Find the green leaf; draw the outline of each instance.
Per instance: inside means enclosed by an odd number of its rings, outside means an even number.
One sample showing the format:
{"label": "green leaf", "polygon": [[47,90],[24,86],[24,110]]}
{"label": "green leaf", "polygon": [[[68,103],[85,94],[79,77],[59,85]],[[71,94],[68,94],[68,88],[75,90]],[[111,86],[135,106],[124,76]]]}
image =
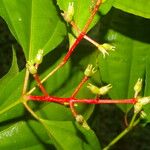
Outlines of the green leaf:
{"label": "green leaf", "polygon": [[[150,69],[149,71],[150,67],[150,61],[147,61],[146,64],[146,73],[145,78],[146,80],[144,88],[144,96],[150,96]],[[146,113],[146,118],[145,116],[146,123],[150,123],[150,104],[149,103],[143,107],[144,112]]]}
{"label": "green leaf", "polygon": [[[87,130],[82,127],[81,126],[77,124],[73,124],[72,122],[68,121],[62,122],[64,121],[51,121],[43,120],[43,121],[46,125],[47,126],[47,130],[54,139],[55,137],[57,148],[59,150],[65,150],[69,149],[76,150],[74,149],[83,150],[99,150],[101,149],[97,138],[92,130]],[[65,141],[64,139],[65,136]]]}
{"label": "green leaf", "polygon": [[146,18],[150,18],[150,8],[149,10],[150,6],[150,1],[144,0],[135,0],[137,1],[133,0],[114,0],[114,2],[113,6],[126,12],[131,13],[135,15],[140,16]]}
{"label": "green leaf", "polygon": [[[14,103],[19,103],[18,100],[18,99],[21,95],[22,86],[23,82],[24,75],[24,71],[23,71],[19,73],[16,56],[13,49],[13,59],[11,68],[7,74],[2,78],[0,80],[0,89],[1,87],[0,94],[0,113],[4,108],[5,110],[8,106],[12,105],[12,106],[16,104]],[[5,114],[0,116],[0,122],[5,121],[9,119],[11,119],[15,117],[19,117],[23,112],[23,107],[18,106],[15,110],[14,110],[6,112]]]}
{"label": "green leaf", "polygon": [[6,22],[8,24],[9,28],[14,36],[20,44],[22,47],[26,57],[26,59],[30,60],[34,59],[34,58],[40,48],[44,50],[44,54],[46,54],[57,46],[63,39],[66,33],[66,29],[64,24],[60,19],[58,15],[54,4],[53,1],[45,0],[1,0],[0,3],[0,14]]}
{"label": "green leaf", "polygon": [[30,121],[24,120],[26,121],[19,121],[10,126],[5,129],[0,131],[0,149],[9,149],[11,148],[12,150],[19,149],[32,149],[35,147],[39,150],[44,150],[47,146],[47,148],[51,148],[52,147],[49,141],[49,144],[48,141],[49,138],[45,130],[41,124],[36,121]]}
{"label": "green leaf", "polygon": [[[46,133],[46,131],[42,125],[36,121],[30,120],[22,120],[24,121],[19,121],[10,126],[5,129],[0,131],[0,149],[10,149],[10,148],[14,150],[17,149],[36,149],[40,150],[49,149],[55,149],[54,146],[58,147],[57,148],[66,150],[67,149],[78,149],[76,148],[83,150],[83,149],[90,150],[95,150],[100,149],[99,143],[93,131],[91,130],[88,131],[81,127],[77,124],[73,124],[72,122],[68,121],[50,121],[44,120],[44,124],[46,125],[47,131]],[[51,137],[50,140],[47,133],[48,132]],[[65,136],[65,141],[64,139]]]}
{"label": "green leaf", "polygon": [[7,72],[7,76],[6,74],[3,78],[0,79],[0,84],[1,94],[2,94],[6,87],[7,86],[3,86],[5,85],[9,82],[7,81],[11,81],[13,76],[15,76],[19,71],[17,63],[16,54],[15,56],[14,48],[13,50],[13,56],[12,65],[8,73]]}
{"label": "green leaf", "polygon": [[[109,13],[103,20],[101,26],[101,37],[105,42],[112,43],[116,48],[115,52],[111,52],[109,56],[105,60],[100,56],[99,66],[100,68],[102,80],[105,84],[111,83],[113,87],[110,92],[109,96],[113,99],[133,98],[134,92],[133,88],[138,78],[143,78],[145,84],[143,88],[144,95],[150,95],[149,84],[149,67],[150,61],[149,57],[150,53],[150,42],[149,37],[150,31],[149,27],[150,25],[150,21],[143,18],[128,14],[116,9],[112,9]],[[122,110],[127,111],[130,107],[125,104],[120,106]]]}

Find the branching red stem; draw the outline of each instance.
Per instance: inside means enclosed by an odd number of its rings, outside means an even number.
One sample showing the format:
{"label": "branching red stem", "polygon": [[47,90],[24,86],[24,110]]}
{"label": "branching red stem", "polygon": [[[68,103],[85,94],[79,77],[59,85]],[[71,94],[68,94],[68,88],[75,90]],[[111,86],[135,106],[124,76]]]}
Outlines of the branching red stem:
{"label": "branching red stem", "polygon": [[73,44],[70,48],[66,55],[65,56],[63,60],[64,63],[66,63],[74,50],[79,43],[83,38],[85,34],[86,33],[81,32]]}
{"label": "branching red stem", "polygon": [[31,100],[38,101],[53,102],[58,103],[62,102],[60,103],[64,102],[62,103],[66,102],[79,103],[94,104],[135,104],[137,101],[138,100],[134,98],[130,99],[117,100],[103,99],[78,99],[70,97],[68,98],[63,98],[52,96],[36,96],[30,95],[26,97],[28,98],[26,99]]}
{"label": "branching red stem", "polygon": [[73,44],[64,58],[63,61],[64,62],[66,63],[72,53],[78,44],[83,38],[87,31],[90,25],[93,20],[95,15],[97,12],[101,3],[102,3],[102,0],[97,0],[97,2],[93,10],[92,11],[90,16],[84,27],[77,38]]}
{"label": "branching red stem", "polygon": [[[98,43],[85,34],[84,36],[84,40],[85,39],[97,47],[99,46],[99,43]],[[72,20],[70,23],[75,30],[80,34],[81,32],[79,28],[77,26]]]}
{"label": "branching red stem", "polygon": [[[74,50],[79,43],[83,38],[86,33],[88,28],[92,21],[94,17],[94,16],[98,10],[99,7],[101,3],[101,0],[98,0],[91,14],[91,15],[88,20],[86,24],[81,32],[73,44],[68,51],[64,58],[59,64],[56,68],[55,68],[41,81],[39,82],[42,83],[44,82],[52,75],[67,62],[71,55]],[[31,89],[27,94],[30,94],[37,88],[35,87]]]}

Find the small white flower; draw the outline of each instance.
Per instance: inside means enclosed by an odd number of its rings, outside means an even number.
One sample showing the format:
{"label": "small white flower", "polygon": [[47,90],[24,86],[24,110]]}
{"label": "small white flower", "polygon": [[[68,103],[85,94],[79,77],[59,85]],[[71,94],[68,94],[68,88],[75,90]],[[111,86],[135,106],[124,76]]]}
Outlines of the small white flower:
{"label": "small white flower", "polygon": [[68,9],[67,11],[64,11],[64,13],[61,13],[64,18],[66,22],[71,22],[73,18],[74,14],[74,2],[69,2]]}
{"label": "small white flower", "polygon": [[138,99],[138,103],[142,103],[140,104],[145,105],[149,103],[150,103],[150,96],[146,97],[143,97]]}
{"label": "small white flower", "polygon": [[104,95],[108,93],[108,91],[113,87],[111,86],[113,85],[109,84],[105,86],[101,86],[103,87],[99,88],[96,86],[89,83],[87,87],[88,88],[90,89],[93,94],[102,95]]}
{"label": "small white flower", "polygon": [[90,91],[94,94],[98,94],[99,96],[99,88],[96,86],[90,83],[89,83],[87,87],[89,90],[90,88]]}
{"label": "small white flower", "polygon": [[134,113],[137,114],[142,110],[142,106],[143,106],[141,103],[137,102],[134,106]]}
{"label": "small white flower", "polygon": [[32,61],[27,61],[26,67],[31,74],[36,74],[37,72],[37,70],[34,65]]}
{"label": "small white flower", "polygon": [[90,77],[97,71],[95,68],[95,66],[94,68],[92,64],[89,64],[85,70],[84,73],[85,76]]}
{"label": "small white flower", "polygon": [[105,58],[106,55],[109,55],[108,51],[111,51],[109,50],[114,51],[115,50],[115,46],[113,46],[107,43],[105,43],[103,44],[98,46],[98,50],[102,53],[104,58]]}
{"label": "small white flower", "polygon": [[112,85],[111,84],[107,84],[109,85],[104,86],[99,89],[99,95],[103,95],[107,94],[110,89],[112,88]]}
{"label": "small white flower", "polygon": [[39,49],[34,61],[35,61],[36,64],[41,64],[43,60],[43,55],[44,51],[41,49]]}

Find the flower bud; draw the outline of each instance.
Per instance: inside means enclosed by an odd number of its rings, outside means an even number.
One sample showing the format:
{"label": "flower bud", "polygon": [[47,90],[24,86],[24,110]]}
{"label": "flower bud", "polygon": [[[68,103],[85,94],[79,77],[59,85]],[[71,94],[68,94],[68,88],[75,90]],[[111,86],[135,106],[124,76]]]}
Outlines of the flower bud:
{"label": "flower bud", "polygon": [[143,105],[145,105],[149,103],[150,103],[150,96],[148,97],[143,97],[138,99],[138,101],[134,106],[134,113],[139,113],[142,109]]}
{"label": "flower bud", "polygon": [[83,123],[84,119],[82,115],[77,115],[76,117],[76,121],[81,124]]}
{"label": "flower bud", "polygon": [[97,95],[98,94],[99,96],[99,89],[96,85],[95,87],[94,85],[89,83],[87,87],[88,88],[89,88],[92,93]]}
{"label": "flower bud", "polygon": [[33,61],[27,61],[26,67],[31,74],[36,74],[37,72],[37,70],[32,62]]}
{"label": "flower bud", "polygon": [[109,50],[114,51],[115,50],[115,46],[112,45],[107,43],[102,44],[102,45],[107,51],[111,51]]}
{"label": "flower bud", "polygon": [[68,9],[66,12],[65,10],[63,14],[62,12],[62,15],[64,18],[66,22],[71,22],[73,18],[74,14],[74,2],[69,2]]}
{"label": "flower bud", "polygon": [[142,105],[143,106],[141,103],[137,102],[134,106],[134,112],[135,114],[139,113],[142,109]]}
{"label": "flower bud", "polygon": [[110,89],[112,88],[112,85],[111,84],[107,84],[109,85],[104,86],[99,89],[99,95],[103,95],[107,94]]}
{"label": "flower bud", "polygon": [[143,120],[144,119],[147,117],[147,114],[143,111],[140,112],[140,116]]}
{"label": "flower bud", "polygon": [[104,86],[100,88],[98,88],[98,87],[93,85],[89,83],[90,84],[86,87],[90,89],[93,94],[102,95],[104,95],[108,93],[108,92],[112,87],[112,85],[110,84],[106,85],[108,86]]}
{"label": "flower bud", "polygon": [[39,50],[38,51],[38,52],[35,58],[35,63],[37,64],[41,64],[43,59],[43,50],[41,49]]}
{"label": "flower bud", "polygon": [[76,116],[76,120],[79,124],[83,125],[81,126],[88,130],[90,129],[90,128],[86,121],[82,115],[78,115]]}
{"label": "flower bud", "polygon": [[84,73],[85,76],[90,77],[97,71],[95,68],[95,66],[94,68],[92,64],[89,64],[85,70]]}
{"label": "flower bud", "polygon": [[142,80],[143,79],[139,78],[136,83],[134,87],[135,94],[134,97],[136,98],[141,90],[142,88]]}
{"label": "flower bud", "polygon": [[140,104],[145,105],[149,103],[150,103],[150,96],[148,97],[143,97],[138,99],[138,103],[142,103]]}
{"label": "flower bud", "polygon": [[107,43],[105,43],[103,44],[98,46],[98,50],[102,53],[104,58],[105,58],[106,53],[108,55],[109,55],[108,51],[111,51],[109,50],[114,51],[115,50],[115,46],[113,46]]}

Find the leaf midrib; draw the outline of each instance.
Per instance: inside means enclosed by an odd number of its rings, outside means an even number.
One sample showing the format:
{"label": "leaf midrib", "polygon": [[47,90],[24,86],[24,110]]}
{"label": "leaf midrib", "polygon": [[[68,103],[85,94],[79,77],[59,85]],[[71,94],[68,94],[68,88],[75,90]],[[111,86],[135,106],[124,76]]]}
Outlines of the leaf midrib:
{"label": "leaf midrib", "polygon": [[31,58],[32,48],[32,32],[33,18],[33,0],[31,0],[31,8],[30,21],[30,30],[29,34],[30,32],[29,41],[29,54],[28,59],[30,60],[31,59],[30,56]]}

